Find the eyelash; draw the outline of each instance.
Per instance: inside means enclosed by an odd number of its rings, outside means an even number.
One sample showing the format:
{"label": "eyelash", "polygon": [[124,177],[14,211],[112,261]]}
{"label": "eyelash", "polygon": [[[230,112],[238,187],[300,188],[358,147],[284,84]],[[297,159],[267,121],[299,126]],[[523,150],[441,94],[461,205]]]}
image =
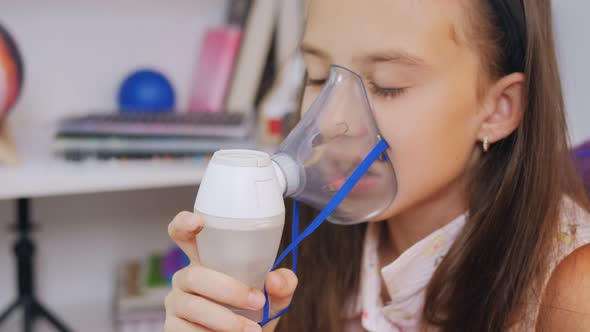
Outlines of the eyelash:
{"label": "eyelash", "polygon": [[[369,84],[369,88],[371,92],[381,97],[388,98],[393,98],[402,95],[406,90],[406,88],[384,88],[377,86],[375,83],[371,82]],[[326,79],[307,79],[307,86],[320,86],[325,85]]]}
{"label": "eyelash", "polygon": [[374,93],[379,96],[381,96],[387,98],[393,98],[402,95],[406,90],[406,88],[383,88],[378,86],[374,83],[370,81],[369,86],[373,93]]}

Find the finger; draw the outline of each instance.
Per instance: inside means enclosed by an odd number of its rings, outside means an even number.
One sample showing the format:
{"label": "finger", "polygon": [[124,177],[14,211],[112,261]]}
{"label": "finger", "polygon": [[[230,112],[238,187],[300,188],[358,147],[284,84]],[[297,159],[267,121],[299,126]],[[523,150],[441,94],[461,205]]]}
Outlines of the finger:
{"label": "finger", "polygon": [[[294,293],[298,283],[298,277],[289,269],[282,268],[268,273],[266,278],[265,285],[269,297],[270,305],[270,316],[272,317],[287,307],[291,302]],[[264,331],[274,331],[278,323],[279,319],[276,319],[264,326]]]}
{"label": "finger", "polygon": [[275,271],[268,273],[266,279],[266,289],[270,299],[272,312],[278,312],[287,307],[290,303],[298,283],[298,278],[290,269],[282,268]]}
{"label": "finger", "polygon": [[242,316],[236,314],[227,308],[202,297],[186,293],[179,290],[173,290],[171,298],[168,302],[169,312],[173,315],[192,323],[194,323],[215,331],[224,332],[240,332],[245,331],[252,332],[261,331],[260,326],[255,322],[249,320]]}
{"label": "finger", "polygon": [[195,214],[190,212],[184,211],[175,216],[175,217],[169,225],[168,230],[169,235],[190,259],[192,263],[199,263],[199,257],[196,242],[196,235],[204,228],[204,220]]}
{"label": "finger", "polygon": [[265,299],[264,295],[260,290],[249,287],[243,283],[231,277],[219,272],[205,268],[199,265],[191,265],[177,272],[173,277],[172,283],[174,287],[186,292],[205,297],[219,303],[228,304],[237,308],[251,310],[259,310],[265,305]]}
{"label": "finger", "polygon": [[199,325],[191,323],[185,320],[175,316],[170,315],[166,317],[165,324],[165,332],[215,332],[211,330]]}

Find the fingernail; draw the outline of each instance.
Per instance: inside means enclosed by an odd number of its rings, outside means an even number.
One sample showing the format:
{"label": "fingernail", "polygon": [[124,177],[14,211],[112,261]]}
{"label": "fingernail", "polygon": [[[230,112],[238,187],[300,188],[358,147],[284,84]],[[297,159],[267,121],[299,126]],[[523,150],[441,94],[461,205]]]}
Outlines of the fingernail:
{"label": "fingernail", "polygon": [[248,297],[248,305],[252,308],[257,310],[258,309],[264,306],[266,300],[263,294],[256,290],[251,290]]}
{"label": "fingernail", "polygon": [[190,226],[192,228],[196,228],[199,223],[199,217],[197,215],[193,214],[186,222],[188,226]]}
{"label": "fingernail", "polygon": [[274,288],[282,288],[284,285],[284,280],[282,277],[275,273],[271,273],[269,276],[271,284],[272,284]]}

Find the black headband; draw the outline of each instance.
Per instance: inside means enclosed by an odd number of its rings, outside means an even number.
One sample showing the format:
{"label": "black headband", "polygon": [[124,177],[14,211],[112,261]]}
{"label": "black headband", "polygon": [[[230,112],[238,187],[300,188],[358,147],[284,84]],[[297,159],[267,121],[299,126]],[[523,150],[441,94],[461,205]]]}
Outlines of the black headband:
{"label": "black headband", "polygon": [[501,40],[502,45],[504,62],[502,66],[505,73],[520,72],[524,72],[525,68],[525,57],[527,45],[527,25],[526,10],[524,0],[490,0],[490,3],[496,16],[496,23],[503,33]]}

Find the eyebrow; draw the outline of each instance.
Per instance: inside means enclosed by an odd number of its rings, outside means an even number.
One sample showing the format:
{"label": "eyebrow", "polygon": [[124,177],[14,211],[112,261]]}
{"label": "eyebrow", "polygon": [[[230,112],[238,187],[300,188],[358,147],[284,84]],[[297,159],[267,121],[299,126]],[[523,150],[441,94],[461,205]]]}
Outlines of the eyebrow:
{"label": "eyebrow", "polygon": [[327,59],[331,58],[330,57],[327,52],[325,52],[322,50],[304,42],[300,44],[300,49],[302,53],[313,55],[322,58]]}
{"label": "eyebrow", "polygon": [[407,52],[399,49],[388,50],[380,51],[361,56],[355,57],[355,61],[366,63],[378,64],[379,63],[389,63],[400,64],[410,66],[425,66],[425,61],[416,55]]}
{"label": "eyebrow", "polygon": [[[410,66],[425,66],[425,61],[416,55],[411,54],[405,51],[398,49],[392,49],[390,50],[383,50],[354,57],[354,62],[369,63],[373,64],[382,63],[392,63]],[[302,43],[300,48],[303,53],[313,55],[325,59],[330,59],[329,54],[321,49],[305,43]]]}

